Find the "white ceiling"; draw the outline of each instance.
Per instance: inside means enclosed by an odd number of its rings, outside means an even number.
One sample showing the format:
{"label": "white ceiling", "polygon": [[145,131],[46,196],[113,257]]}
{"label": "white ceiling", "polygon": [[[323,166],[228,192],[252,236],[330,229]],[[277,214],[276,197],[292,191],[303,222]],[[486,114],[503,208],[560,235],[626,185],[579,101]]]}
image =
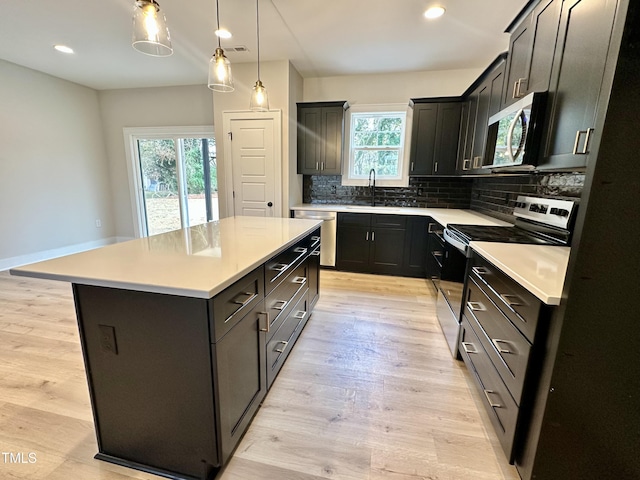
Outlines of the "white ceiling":
{"label": "white ceiling", "polygon": [[[304,78],[375,73],[475,68],[482,68],[508,47],[508,35],[503,31],[528,1],[522,0],[260,0],[261,61],[289,59]],[[207,64],[216,47],[215,30],[215,0],[158,0],[166,15],[174,49],[173,56],[158,58],[137,53],[131,46],[133,0],[1,0],[0,5],[0,58],[24,66],[99,90],[119,88],[204,84],[207,80]],[[255,0],[219,0],[221,25],[233,32],[233,38],[222,41],[222,48],[240,45],[247,46],[248,52],[226,52],[232,63],[256,62]],[[443,18],[430,21],[421,16],[425,9],[436,2],[448,10]],[[61,43],[72,47],[76,53],[70,56],[53,51],[52,45]]]}

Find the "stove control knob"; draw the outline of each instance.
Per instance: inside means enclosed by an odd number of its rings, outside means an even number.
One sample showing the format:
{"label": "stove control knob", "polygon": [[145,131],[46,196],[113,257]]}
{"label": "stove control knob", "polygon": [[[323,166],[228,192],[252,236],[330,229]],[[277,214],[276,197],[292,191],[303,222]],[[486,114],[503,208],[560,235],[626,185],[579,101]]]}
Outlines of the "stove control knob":
{"label": "stove control knob", "polygon": [[539,206],[536,204],[532,204],[529,209],[532,212],[538,212],[539,210]]}
{"label": "stove control knob", "polygon": [[570,212],[568,210],[564,209],[560,209],[558,212],[558,215],[564,217],[568,217]]}
{"label": "stove control knob", "polygon": [[559,215],[559,209],[557,208],[551,208],[550,213],[552,215]]}

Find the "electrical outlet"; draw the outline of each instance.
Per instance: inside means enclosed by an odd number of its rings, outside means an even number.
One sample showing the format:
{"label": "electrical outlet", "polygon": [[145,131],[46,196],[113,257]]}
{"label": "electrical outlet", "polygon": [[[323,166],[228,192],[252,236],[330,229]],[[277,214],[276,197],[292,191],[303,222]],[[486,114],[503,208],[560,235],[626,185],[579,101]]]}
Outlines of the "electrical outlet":
{"label": "electrical outlet", "polygon": [[331,188],[331,192],[332,194],[336,194],[337,192],[337,187],[336,185],[332,185]]}
{"label": "electrical outlet", "polygon": [[118,354],[115,333],[115,328],[112,326],[98,325],[100,333],[100,343],[101,349],[105,352],[109,353]]}
{"label": "electrical outlet", "polygon": [[96,228],[101,228],[102,224],[101,223],[101,219],[96,219],[95,222]]}

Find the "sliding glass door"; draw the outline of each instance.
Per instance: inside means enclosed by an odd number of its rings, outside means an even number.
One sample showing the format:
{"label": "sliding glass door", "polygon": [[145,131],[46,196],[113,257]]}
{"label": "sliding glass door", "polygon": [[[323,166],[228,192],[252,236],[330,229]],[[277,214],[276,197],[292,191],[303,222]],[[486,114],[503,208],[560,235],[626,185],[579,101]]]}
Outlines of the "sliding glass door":
{"label": "sliding glass door", "polygon": [[215,141],[211,136],[207,137],[163,134],[131,135],[135,166],[133,170],[137,178],[137,195],[139,232],[141,236],[154,235],[219,219],[216,154]]}

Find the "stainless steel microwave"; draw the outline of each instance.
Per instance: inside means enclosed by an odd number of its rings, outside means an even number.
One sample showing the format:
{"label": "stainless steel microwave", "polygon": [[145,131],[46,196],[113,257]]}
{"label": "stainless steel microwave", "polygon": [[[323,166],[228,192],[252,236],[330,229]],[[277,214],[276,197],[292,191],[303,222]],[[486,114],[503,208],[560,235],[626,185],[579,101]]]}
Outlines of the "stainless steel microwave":
{"label": "stainless steel microwave", "polygon": [[530,94],[489,118],[489,135],[488,139],[489,155],[492,161],[488,168],[500,168],[511,167],[511,169],[533,169],[537,163],[540,146],[546,102],[546,92],[538,92]]}

